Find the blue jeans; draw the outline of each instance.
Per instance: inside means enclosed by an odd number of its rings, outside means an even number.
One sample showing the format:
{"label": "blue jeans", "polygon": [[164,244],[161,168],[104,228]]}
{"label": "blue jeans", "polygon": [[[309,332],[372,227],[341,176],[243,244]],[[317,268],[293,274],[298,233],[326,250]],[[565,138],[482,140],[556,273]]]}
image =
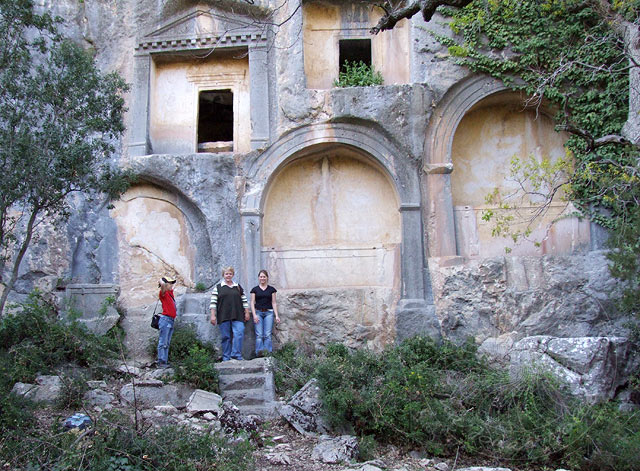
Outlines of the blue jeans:
{"label": "blue jeans", "polygon": [[168,355],[171,339],[174,329],[174,318],[165,315],[161,315],[159,321],[159,337],[157,351],[157,357],[158,363],[168,363]]}
{"label": "blue jeans", "polygon": [[256,354],[264,350],[272,353],[272,339],[271,339],[274,320],[274,314],[273,310],[255,310],[259,320],[255,327],[256,343],[255,348]]}
{"label": "blue jeans", "polygon": [[242,360],[242,348],[244,332],[244,322],[234,320],[232,321],[225,321],[219,324],[219,329],[221,336],[222,357],[222,361],[226,361],[233,359]]}

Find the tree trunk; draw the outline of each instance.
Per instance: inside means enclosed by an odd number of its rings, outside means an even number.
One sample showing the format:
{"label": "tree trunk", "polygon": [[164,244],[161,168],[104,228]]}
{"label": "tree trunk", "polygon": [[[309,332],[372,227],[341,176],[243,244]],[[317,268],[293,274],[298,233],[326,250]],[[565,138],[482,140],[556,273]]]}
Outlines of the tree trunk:
{"label": "tree trunk", "polygon": [[9,293],[13,288],[18,277],[19,269],[20,265],[32,238],[35,221],[40,209],[34,208],[31,213],[26,229],[24,238],[14,262],[9,282],[4,286],[4,290],[0,296],[0,317],[4,312],[4,307]]}

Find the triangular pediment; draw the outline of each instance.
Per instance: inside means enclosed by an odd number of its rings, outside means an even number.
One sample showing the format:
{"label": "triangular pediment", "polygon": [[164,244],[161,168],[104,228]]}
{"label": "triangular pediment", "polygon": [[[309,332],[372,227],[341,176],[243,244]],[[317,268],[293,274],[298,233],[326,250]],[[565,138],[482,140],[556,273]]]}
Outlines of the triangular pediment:
{"label": "triangular pediment", "polygon": [[171,19],[145,35],[141,40],[166,41],[185,39],[194,39],[206,36],[214,36],[247,34],[256,33],[258,29],[253,21],[249,19],[245,20],[241,17],[234,18],[231,13],[222,12],[217,14],[208,9],[197,8],[184,15]]}
{"label": "triangular pediment", "polygon": [[191,50],[208,49],[222,47],[234,47],[245,46],[266,41],[267,33],[255,20],[223,11],[219,12],[205,8],[197,7],[187,13],[169,20],[149,32],[139,39],[136,49],[139,53],[145,53],[166,52],[180,50]]}

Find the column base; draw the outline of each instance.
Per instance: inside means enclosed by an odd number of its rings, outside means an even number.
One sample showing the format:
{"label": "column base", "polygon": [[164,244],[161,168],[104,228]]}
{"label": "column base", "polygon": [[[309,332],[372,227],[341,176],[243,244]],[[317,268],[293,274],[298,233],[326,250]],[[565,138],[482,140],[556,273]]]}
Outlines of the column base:
{"label": "column base", "polygon": [[441,327],[435,313],[435,306],[427,303],[424,299],[402,299],[398,305],[396,316],[396,343],[415,336],[426,336],[431,338],[438,342],[442,340]]}

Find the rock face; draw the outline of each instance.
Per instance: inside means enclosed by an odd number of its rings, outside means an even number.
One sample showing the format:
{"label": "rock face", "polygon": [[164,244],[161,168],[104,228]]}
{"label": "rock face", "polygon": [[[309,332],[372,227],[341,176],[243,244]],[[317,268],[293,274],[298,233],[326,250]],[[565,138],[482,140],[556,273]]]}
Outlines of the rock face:
{"label": "rock face", "polygon": [[[217,330],[208,324],[208,294],[193,293],[196,283],[209,290],[219,279],[222,266],[234,265],[237,279],[249,292],[261,268],[268,268],[278,292],[282,321],[273,332],[276,344],[298,339],[319,346],[331,341],[375,349],[416,334],[461,341],[468,337],[499,349],[529,336],[578,337],[625,337],[624,321],[608,301],[617,284],[609,275],[597,227],[585,221],[562,220],[543,244],[517,248],[507,257],[479,218],[482,196],[505,184],[502,164],[516,153],[563,155],[562,136],[555,133],[552,122],[514,105],[519,99],[497,81],[470,73],[447,59],[448,52],[430,33],[448,34],[448,28],[437,21],[427,24],[417,17],[400,23],[394,31],[361,40],[369,48],[371,64],[384,76],[384,86],[334,88],[344,49],[351,47],[355,32],[366,31],[378,18],[365,2],[265,1],[227,0],[223,2],[108,0],[41,0],[36,7],[63,18],[62,33],[93,51],[99,69],[119,72],[132,87],[126,98],[129,113],[116,160],[136,173],[140,180],[112,207],[74,196],[74,213],[62,228],[44,226],[27,254],[11,301],[21,301],[35,286],[49,291],[62,284],[118,285],[127,347],[134,358],[145,358],[144,346],[157,334],[148,325],[157,297],[157,280],[164,275],[175,276],[180,320],[193,324],[202,339],[217,341]],[[227,131],[226,138],[203,137],[211,124],[204,115]],[[244,356],[251,356],[252,332],[248,323]],[[215,111],[214,98],[226,105],[225,121]]]}
{"label": "rock face", "polygon": [[616,292],[616,280],[609,275],[604,252],[591,252],[583,255],[532,257],[503,257],[481,260],[464,261],[456,260],[434,260],[431,269],[437,313],[442,325],[443,334],[449,338],[461,341],[470,336],[480,343],[490,338],[512,333],[515,338],[537,335],[550,335],[558,337],[581,337],[626,334],[625,324],[627,319],[618,315],[608,298]]}

